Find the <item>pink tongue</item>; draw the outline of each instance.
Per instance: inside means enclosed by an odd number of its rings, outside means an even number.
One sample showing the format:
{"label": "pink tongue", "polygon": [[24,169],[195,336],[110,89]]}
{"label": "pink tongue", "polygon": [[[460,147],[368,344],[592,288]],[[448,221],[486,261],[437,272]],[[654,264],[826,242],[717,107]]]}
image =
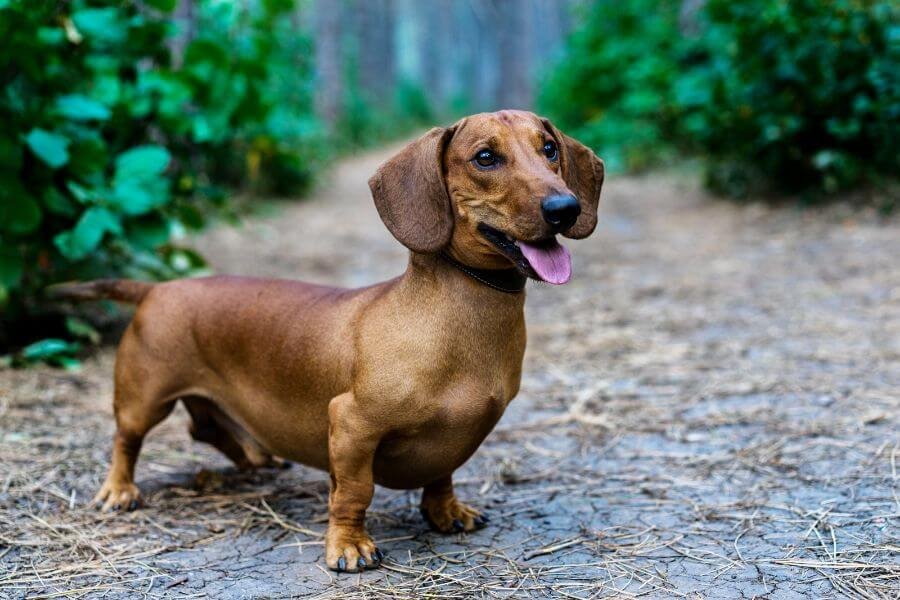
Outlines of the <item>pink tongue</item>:
{"label": "pink tongue", "polygon": [[571,278],[571,258],[568,250],[554,239],[551,242],[534,245],[519,241],[519,247],[528,262],[541,279],[551,284],[558,285],[566,283]]}

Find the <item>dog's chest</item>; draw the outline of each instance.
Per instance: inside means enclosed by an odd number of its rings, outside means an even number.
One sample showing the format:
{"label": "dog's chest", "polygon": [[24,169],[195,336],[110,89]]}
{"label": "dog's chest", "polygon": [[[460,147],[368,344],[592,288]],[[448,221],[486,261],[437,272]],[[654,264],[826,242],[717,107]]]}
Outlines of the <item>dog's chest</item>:
{"label": "dog's chest", "polygon": [[469,458],[496,424],[519,389],[525,344],[525,329],[521,311],[492,311],[486,307],[448,312],[449,306],[412,321],[407,328],[379,331],[379,354],[370,354],[372,364],[379,363],[379,369],[365,372],[358,370],[357,389],[361,397],[390,398],[402,415],[403,426],[396,428],[380,446],[376,459],[375,472],[380,484],[399,487],[418,487],[454,470]]}
{"label": "dog's chest", "polygon": [[477,449],[499,420],[511,398],[501,393],[491,393],[479,386],[473,387],[462,385],[447,391],[447,396],[435,399],[439,408],[416,425],[397,432],[380,445],[375,462],[375,475],[378,482],[390,487],[407,488],[421,487],[442,475],[453,471],[463,464]]}
{"label": "dog's chest", "polygon": [[430,405],[422,411],[422,421],[409,432],[408,438],[412,443],[423,442],[431,448],[441,448],[444,456],[453,462],[457,460],[464,461],[494,427],[519,389],[523,345],[510,343],[468,352],[463,356],[456,356],[444,359],[454,366],[442,371],[443,379],[432,390]]}

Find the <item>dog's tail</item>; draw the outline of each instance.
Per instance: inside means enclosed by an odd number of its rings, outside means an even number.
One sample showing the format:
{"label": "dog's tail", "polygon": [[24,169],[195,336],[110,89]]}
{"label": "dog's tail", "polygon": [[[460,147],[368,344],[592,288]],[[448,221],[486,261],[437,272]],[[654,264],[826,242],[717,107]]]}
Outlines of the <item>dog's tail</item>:
{"label": "dog's tail", "polygon": [[76,301],[83,301],[107,299],[136,304],[140,303],[156,284],[147,282],[123,279],[101,279],[87,282],[68,282],[51,285],[46,288],[46,292],[49,297],[54,299]]}

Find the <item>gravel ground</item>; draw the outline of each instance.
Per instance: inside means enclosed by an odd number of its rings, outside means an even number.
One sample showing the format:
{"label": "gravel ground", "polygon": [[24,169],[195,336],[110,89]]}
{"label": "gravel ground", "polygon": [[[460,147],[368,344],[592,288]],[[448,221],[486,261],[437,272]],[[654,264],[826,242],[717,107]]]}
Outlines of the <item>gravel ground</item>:
{"label": "gravel ground", "polygon": [[[328,476],[301,466],[279,471],[237,472],[214,450],[190,440],[181,408],[148,437],[136,476],[151,506],[131,514],[107,516],[84,508],[105,474],[113,425],[111,410],[112,348],[99,351],[78,374],[44,368],[0,372],[0,597],[289,597],[530,597],[768,598],[900,598],[900,426],[900,222],[843,206],[813,212],[714,201],[686,174],[658,173],[645,177],[610,177],[601,201],[601,226],[591,239],[573,243],[574,279],[563,288],[528,284],[529,344],[521,392],[488,440],[457,474],[459,495],[492,515],[490,527],[469,535],[442,536],[428,531],[417,512],[418,494],[378,489],[369,516],[369,529],[389,558],[382,570],[338,577],[322,568]],[[240,228],[216,228],[197,244],[219,272],[280,276],[357,286],[398,274],[406,255],[378,221],[364,182],[392,148],[344,161],[312,200],[280,206]]]}

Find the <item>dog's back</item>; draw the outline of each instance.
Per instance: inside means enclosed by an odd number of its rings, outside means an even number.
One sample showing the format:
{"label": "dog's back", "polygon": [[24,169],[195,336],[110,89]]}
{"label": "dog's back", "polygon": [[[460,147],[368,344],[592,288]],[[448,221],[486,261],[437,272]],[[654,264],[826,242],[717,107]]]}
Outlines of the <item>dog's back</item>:
{"label": "dog's back", "polygon": [[[381,286],[352,290],[285,280],[227,276],[219,276],[158,283],[143,290],[135,315],[124,335],[116,357],[116,411],[126,416],[134,403],[141,407],[134,412],[147,413],[147,403],[163,405],[180,398],[210,399],[223,413],[246,429],[250,437],[264,443],[265,451],[327,469],[327,419],[314,417],[327,415],[327,401],[349,387],[353,361],[353,326],[363,308],[380,293]],[[116,290],[138,289],[138,282],[69,287],[80,299],[95,298],[108,291],[116,291],[115,299],[124,299]]]}

